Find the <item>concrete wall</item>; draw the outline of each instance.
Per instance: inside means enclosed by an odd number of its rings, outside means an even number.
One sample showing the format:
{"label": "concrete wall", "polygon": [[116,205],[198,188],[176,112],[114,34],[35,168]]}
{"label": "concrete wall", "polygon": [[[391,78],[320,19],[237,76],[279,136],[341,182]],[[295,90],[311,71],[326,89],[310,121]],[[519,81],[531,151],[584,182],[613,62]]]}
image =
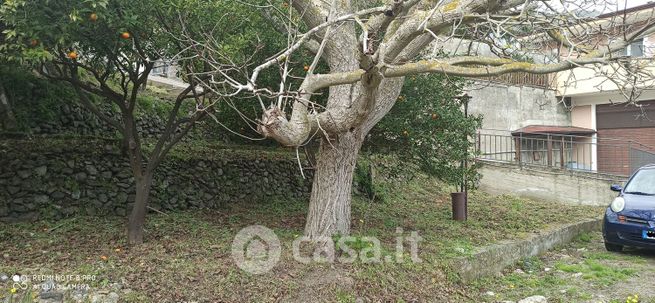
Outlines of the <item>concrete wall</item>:
{"label": "concrete wall", "polygon": [[472,98],[469,107],[469,112],[473,114],[483,114],[483,129],[515,130],[528,125],[552,125],[571,126],[570,114],[563,104],[559,103],[554,90],[525,86],[510,86],[486,82],[476,82],[467,88],[467,92]]}
{"label": "concrete wall", "polygon": [[580,222],[558,227],[551,230],[543,231],[526,239],[515,241],[506,241],[488,246],[482,248],[471,257],[457,259],[451,264],[451,268],[457,269],[457,273],[463,282],[469,282],[479,278],[497,275],[501,273],[503,269],[514,264],[524,258],[540,255],[558,246],[568,243],[581,234],[586,232],[599,231],[602,223],[602,219],[588,219]]}
{"label": "concrete wall", "polygon": [[627,180],[623,178],[607,175],[559,170],[548,170],[544,168],[532,169],[510,164],[495,163],[485,162],[481,172],[483,176],[481,180],[481,189],[492,194],[503,194],[510,193],[529,198],[572,204],[607,206],[617,195],[609,189],[612,184],[622,184]]}
{"label": "concrete wall", "polygon": [[[621,86],[630,86],[632,79],[625,76],[625,69],[618,63],[613,63],[599,67],[598,71],[587,67],[581,67],[570,70],[559,72],[556,77],[558,88],[558,95],[564,95],[573,97],[578,96],[592,96],[597,93],[602,92],[611,92],[616,93],[622,99],[613,99],[614,102],[619,102],[626,99],[619,94],[619,87],[617,83]],[[637,83],[637,87],[643,89],[647,89],[655,85],[655,78],[642,77]],[[651,73],[655,72],[655,65],[649,61],[642,60],[642,62],[649,62],[642,68],[644,73]],[[605,75],[611,75],[612,81],[608,81],[608,76]],[[622,71],[617,74],[617,70]]]}

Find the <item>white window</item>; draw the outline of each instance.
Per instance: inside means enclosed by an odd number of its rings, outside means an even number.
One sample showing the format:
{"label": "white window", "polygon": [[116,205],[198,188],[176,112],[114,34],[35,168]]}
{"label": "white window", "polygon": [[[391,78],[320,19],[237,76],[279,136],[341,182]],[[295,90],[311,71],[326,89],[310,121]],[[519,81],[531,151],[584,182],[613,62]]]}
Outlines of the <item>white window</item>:
{"label": "white window", "polygon": [[643,37],[642,39],[638,39],[634,41],[625,49],[625,53],[623,53],[627,56],[634,57],[643,57],[644,55],[644,42]]}

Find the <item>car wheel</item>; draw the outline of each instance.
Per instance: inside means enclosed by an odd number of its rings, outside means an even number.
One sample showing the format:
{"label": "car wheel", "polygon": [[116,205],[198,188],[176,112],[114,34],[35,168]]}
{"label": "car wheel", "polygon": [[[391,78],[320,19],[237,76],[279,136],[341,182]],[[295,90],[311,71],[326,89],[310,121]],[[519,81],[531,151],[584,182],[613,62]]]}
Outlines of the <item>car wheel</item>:
{"label": "car wheel", "polygon": [[605,247],[607,251],[614,252],[621,252],[623,249],[623,245],[613,244],[605,242]]}

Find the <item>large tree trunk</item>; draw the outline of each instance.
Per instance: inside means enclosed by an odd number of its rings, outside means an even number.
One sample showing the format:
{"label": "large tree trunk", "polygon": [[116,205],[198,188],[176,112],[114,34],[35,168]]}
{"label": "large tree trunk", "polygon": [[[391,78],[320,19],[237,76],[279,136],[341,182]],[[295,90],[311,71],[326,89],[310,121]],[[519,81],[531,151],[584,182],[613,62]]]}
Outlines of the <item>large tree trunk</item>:
{"label": "large tree trunk", "polygon": [[348,132],[339,134],[337,138],[329,142],[323,137],[319,150],[305,230],[305,235],[313,239],[336,234],[346,235],[350,234],[351,210],[351,191],[353,174],[359,151],[366,135],[382,118],[391,108],[401,91],[404,78],[384,79],[375,94],[376,106],[367,116],[361,125],[353,128]]}
{"label": "large tree trunk", "polygon": [[329,142],[325,139],[322,140],[317,161],[305,231],[305,235],[313,239],[336,234],[347,235],[350,231],[351,209],[351,190],[353,174],[359,150],[362,144],[362,136],[355,131],[342,134],[335,140]]}
{"label": "large tree trunk", "polygon": [[145,219],[151,186],[152,184],[152,172],[146,172],[143,176],[135,176],[136,188],[136,195],[133,208],[130,214],[128,222],[128,245],[137,245],[143,243],[143,238]]}
{"label": "large tree trunk", "polygon": [[[356,27],[353,23],[346,23],[332,28],[326,42],[323,57],[328,65],[331,73],[347,72],[362,69],[368,70],[357,83],[329,86],[329,94],[325,111],[318,116],[316,124],[317,134],[326,134],[328,138],[322,137],[317,161],[305,231],[305,235],[316,240],[322,237],[338,234],[346,235],[350,234],[351,208],[351,191],[353,174],[360,148],[367,133],[392,107],[402,87],[403,78],[388,79],[381,77],[381,71],[370,61],[371,57],[362,54]],[[351,1],[337,1],[336,6],[330,8],[331,12],[325,11],[325,17],[319,11],[322,4],[318,4],[319,10],[306,9],[301,1],[294,4],[304,16],[304,20],[312,27],[341,14],[351,12]],[[282,139],[281,143],[293,146],[307,139],[283,128],[270,127],[265,134],[283,133],[288,136],[271,136],[277,140]],[[309,126],[313,118],[307,118],[307,107],[297,103],[299,111],[294,108],[292,119],[298,115],[302,116],[289,126],[292,130],[305,130],[305,135],[312,132],[297,125]],[[312,78],[305,78],[310,94],[315,92],[311,90]],[[290,137],[301,137],[303,140],[283,140]],[[319,37],[329,31],[318,33]]]}

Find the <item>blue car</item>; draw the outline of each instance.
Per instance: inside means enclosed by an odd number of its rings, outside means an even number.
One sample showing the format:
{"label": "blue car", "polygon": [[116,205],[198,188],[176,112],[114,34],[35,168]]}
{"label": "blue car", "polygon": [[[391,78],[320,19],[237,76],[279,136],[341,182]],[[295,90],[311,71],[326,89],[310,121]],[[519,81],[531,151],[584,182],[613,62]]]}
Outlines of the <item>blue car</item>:
{"label": "blue car", "polygon": [[603,233],[606,250],[617,252],[622,250],[624,246],[638,247],[650,249],[655,249],[655,165],[648,165],[638,169],[630,178],[624,188],[619,185],[612,185],[611,189],[619,193],[606,210],[603,225]]}

